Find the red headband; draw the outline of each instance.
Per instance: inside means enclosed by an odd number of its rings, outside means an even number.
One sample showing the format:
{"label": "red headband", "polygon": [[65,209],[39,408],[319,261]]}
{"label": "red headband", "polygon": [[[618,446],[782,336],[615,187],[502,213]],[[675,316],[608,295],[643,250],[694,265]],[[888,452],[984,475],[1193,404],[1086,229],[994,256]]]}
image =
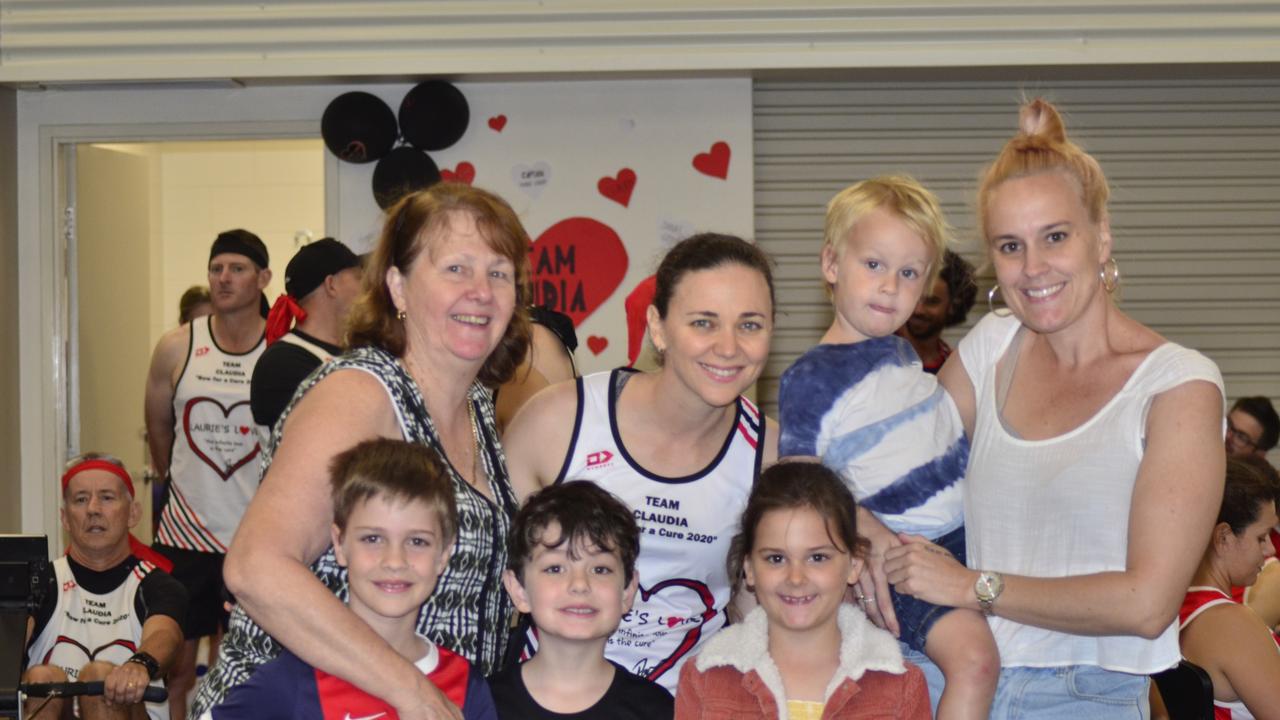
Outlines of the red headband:
{"label": "red headband", "polygon": [[61,485],[64,495],[71,478],[80,473],[89,470],[104,470],[114,475],[123,481],[131,497],[135,497],[135,489],[130,475],[125,469],[114,463],[100,458],[94,458],[80,462],[68,469],[61,478]]}

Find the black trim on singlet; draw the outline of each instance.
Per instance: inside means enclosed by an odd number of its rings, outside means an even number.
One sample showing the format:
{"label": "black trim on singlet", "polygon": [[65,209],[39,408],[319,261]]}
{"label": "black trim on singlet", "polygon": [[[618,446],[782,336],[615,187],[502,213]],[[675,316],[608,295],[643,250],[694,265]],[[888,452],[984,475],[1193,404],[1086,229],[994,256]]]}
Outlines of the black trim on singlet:
{"label": "black trim on singlet", "polygon": [[252,353],[261,345],[265,342],[265,324],[264,330],[258,341],[247,351],[240,353],[236,353],[225,350],[219,344],[215,334],[212,329],[212,320],[214,316],[211,314],[207,316],[210,339],[215,348],[222,354],[234,357],[241,357]]}
{"label": "black trim on singlet", "polygon": [[[617,404],[621,394],[621,385],[626,382],[619,383],[623,373],[629,374],[639,372],[635,369],[622,367],[612,371],[609,380],[608,420],[612,436],[621,456],[634,471],[651,480],[669,484],[682,484],[698,480],[715,470],[723,461],[732,444],[740,422],[745,421],[741,398],[735,399],[735,413],[733,421],[720,450],[710,463],[701,470],[689,475],[673,478],[653,473],[645,468],[631,456],[621,438],[617,420]],[[619,388],[618,392],[613,391],[615,385]],[[756,451],[760,451],[760,446],[757,442]]]}
{"label": "black trim on singlet", "polygon": [[[177,389],[185,375],[186,371],[189,367],[192,353],[194,346],[194,323],[201,318],[198,318],[188,323],[189,327],[188,348],[184,361],[183,368],[174,384],[169,403],[172,407],[174,398],[176,395]],[[175,437],[176,435],[176,418],[175,416]],[[211,338],[212,334],[210,330]]]}
{"label": "black trim on singlet", "polygon": [[[759,421],[757,431],[756,457],[754,467],[753,482],[760,477],[762,471],[763,461],[765,454],[767,426],[768,421],[762,409],[756,404],[756,409],[759,415]],[[750,425],[750,417],[745,417]]]}
{"label": "black trim on singlet", "polygon": [[583,376],[575,377],[575,385],[577,394],[575,419],[570,441],[568,445],[562,465],[553,484],[557,484],[564,481],[571,465],[575,452],[584,416],[585,390],[584,392]]}

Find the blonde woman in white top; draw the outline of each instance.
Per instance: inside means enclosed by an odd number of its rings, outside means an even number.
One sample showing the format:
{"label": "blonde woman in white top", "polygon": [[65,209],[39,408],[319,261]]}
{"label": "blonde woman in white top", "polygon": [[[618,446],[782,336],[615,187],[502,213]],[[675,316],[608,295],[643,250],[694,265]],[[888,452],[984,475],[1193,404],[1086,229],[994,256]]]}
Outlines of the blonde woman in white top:
{"label": "blonde woman in white top", "polygon": [[1177,346],[1123,313],[1111,298],[1119,282],[1106,203],[1109,192],[1099,164],[1067,139],[1061,118],[1051,105],[1038,99],[1021,109],[1020,130],[986,171],[978,196],[979,227],[1010,315],[992,314],[979,323],[944,367],[939,377],[958,405],[972,444],[965,494],[969,569],[915,537],[886,552],[885,572],[898,589],[934,603],[979,609],[990,615],[1003,666],[992,717],[1081,718],[1146,717],[1147,675],[1178,662],[1176,614],[1211,528],[1223,488],[1223,391],[1217,367],[1199,353]]}

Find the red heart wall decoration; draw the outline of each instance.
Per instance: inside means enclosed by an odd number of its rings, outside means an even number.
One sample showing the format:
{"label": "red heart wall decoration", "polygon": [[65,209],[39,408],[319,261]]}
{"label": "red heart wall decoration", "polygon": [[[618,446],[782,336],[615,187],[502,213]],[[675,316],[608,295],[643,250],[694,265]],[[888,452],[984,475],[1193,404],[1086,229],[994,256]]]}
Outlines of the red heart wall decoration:
{"label": "red heart wall decoration", "polygon": [[721,141],[717,141],[711,147],[709,152],[696,154],[692,161],[693,167],[701,173],[713,177],[723,179],[727,178],[731,152],[728,143]]}
{"label": "red heart wall decoration", "polygon": [[593,354],[599,356],[608,346],[608,339],[605,337],[592,335],[587,338],[587,345]]}
{"label": "red heart wall decoration", "polygon": [[636,172],[629,168],[622,168],[615,177],[605,176],[600,179],[597,187],[601,195],[618,203],[627,208],[637,180]]}
{"label": "red heart wall decoration", "polygon": [[448,182],[459,182],[467,185],[471,185],[475,177],[476,172],[474,166],[470,162],[463,161],[458,164],[455,169],[442,168],[440,171],[441,179]]}
{"label": "red heart wall decoration", "polygon": [[534,289],[534,304],[566,313],[577,327],[614,293],[627,272],[628,255],[620,237],[611,227],[591,218],[576,217],[560,221],[543,232],[532,245],[530,255]]}
{"label": "red heart wall decoration", "polygon": [[503,114],[502,114],[488,118],[488,126],[496,132],[502,132],[507,122],[507,117]]}

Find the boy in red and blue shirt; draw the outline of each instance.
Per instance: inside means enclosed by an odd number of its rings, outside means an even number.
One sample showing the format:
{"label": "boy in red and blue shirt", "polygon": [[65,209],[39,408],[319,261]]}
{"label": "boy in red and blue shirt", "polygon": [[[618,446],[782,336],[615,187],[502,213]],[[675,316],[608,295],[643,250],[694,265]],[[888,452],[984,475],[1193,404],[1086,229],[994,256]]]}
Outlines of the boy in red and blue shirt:
{"label": "boy in red and blue shirt", "polygon": [[[392,440],[373,440],[362,443],[336,457],[331,468],[335,516],[331,534],[337,559],[348,571],[349,607],[405,658],[415,662],[425,676],[462,710],[463,720],[498,720],[487,683],[466,659],[414,632],[418,614],[448,562],[456,535],[457,514],[452,485],[435,452],[423,446]],[[278,658],[260,667],[248,681],[232,690],[225,700],[200,719],[225,720],[236,718],[282,718],[352,720],[363,718],[390,720],[398,717],[392,706],[340,678],[315,669],[285,649]]]}

